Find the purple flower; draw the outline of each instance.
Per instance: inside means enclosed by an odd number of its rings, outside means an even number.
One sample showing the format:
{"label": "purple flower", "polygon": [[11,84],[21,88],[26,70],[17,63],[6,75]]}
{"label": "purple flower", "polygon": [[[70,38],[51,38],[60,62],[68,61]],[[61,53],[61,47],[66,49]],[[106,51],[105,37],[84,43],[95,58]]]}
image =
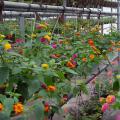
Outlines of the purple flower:
{"label": "purple flower", "polygon": [[52,48],[56,49],[57,47],[57,45],[55,44],[50,45],[52,46]]}
{"label": "purple flower", "polygon": [[75,61],[71,62],[75,65],[77,65],[77,62]]}
{"label": "purple flower", "polygon": [[74,59],[78,57],[78,56],[77,52],[76,54],[73,54],[72,59]]}

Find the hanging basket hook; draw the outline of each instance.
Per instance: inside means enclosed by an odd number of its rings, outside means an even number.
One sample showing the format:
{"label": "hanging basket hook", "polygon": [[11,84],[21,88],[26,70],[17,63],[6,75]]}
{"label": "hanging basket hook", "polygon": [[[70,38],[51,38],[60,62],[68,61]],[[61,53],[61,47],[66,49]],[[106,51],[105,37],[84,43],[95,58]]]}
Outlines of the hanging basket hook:
{"label": "hanging basket hook", "polygon": [[91,15],[92,12],[90,8],[88,8],[89,10],[88,14],[87,19],[90,19]]}
{"label": "hanging basket hook", "polygon": [[2,0],[0,0],[0,22],[3,22],[3,17],[2,12],[4,8],[4,1]]}

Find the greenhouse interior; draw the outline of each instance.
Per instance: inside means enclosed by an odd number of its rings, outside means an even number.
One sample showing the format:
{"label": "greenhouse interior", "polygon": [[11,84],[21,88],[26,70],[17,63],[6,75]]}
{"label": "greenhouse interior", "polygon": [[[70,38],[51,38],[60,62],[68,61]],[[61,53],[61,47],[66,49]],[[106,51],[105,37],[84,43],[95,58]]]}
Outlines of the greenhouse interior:
{"label": "greenhouse interior", "polygon": [[0,120],[120,120],[120,0],[0,0]]}

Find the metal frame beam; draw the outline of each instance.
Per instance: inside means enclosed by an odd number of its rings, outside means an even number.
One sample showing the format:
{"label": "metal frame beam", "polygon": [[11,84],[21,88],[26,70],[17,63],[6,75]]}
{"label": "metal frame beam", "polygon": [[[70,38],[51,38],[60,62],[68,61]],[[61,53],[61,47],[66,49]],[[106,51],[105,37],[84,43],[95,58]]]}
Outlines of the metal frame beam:
{"label": "metal frame beam", "polygon": [[[14,2],[4,1],[4,6],[3,10],[6,11],[11,11],[26,12],[49,12],[56,13],[54,12],[59,13],[60,13],[64,11],[66,13],[78,13],[82,12],[88,14],[90,11],[90,10],[86,8],[85,7],[84,12],[82,8],[69,7],[59,6],[44,5],[36,4],[31,4],[18,2]],[[106,15],[107,16],[111,15],[111,14],[110,12],[101,12],[102,15]],[[99,14],[99,11],[91,10],[91,15],[92,14]],[[112,13],[112,16],[113,15],[117,15],[117,13]]]}

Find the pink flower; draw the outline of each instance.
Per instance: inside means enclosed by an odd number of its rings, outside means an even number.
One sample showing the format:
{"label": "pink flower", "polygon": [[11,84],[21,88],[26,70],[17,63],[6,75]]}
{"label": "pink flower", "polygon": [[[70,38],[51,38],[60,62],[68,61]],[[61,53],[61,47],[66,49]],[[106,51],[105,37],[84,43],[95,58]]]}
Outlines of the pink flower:
{"label": "pink flower", "polygon": [[71,62],[75,65],[77,65],[77,62],[75,61]]}
{"label": "pink flower", "polygon": [[45,24],[47,27],[49,25],[46,21]]}
{"label": "pink flower", "polygon": [[108,103],[104,103],[102,106],[101,111],[104,112],[107,110],[109,110],[109,108],[110,108]]}
{"label": "pink flower", "polygon": [[40,42],[45,43],[47,42],[45,38],[40,38]]}
{"label": "pink flower", "polygon": [[66,55],[63,55],[62,58],[66,58]]}
{"label": "pink flower", "polygon": [[49,57],[54,58],[59,58],[55,56],[57,55],[53,54]]}
{"label": "pink flower", "polygon": [[107,73],[108,78],[109,77],[112,77],[112,70],[109,70]]}
{"label": "pink flower", "polygon": [[56,49],[57,47],[57,45],[55,44],[50,45],[52,46],[52,48]]}
{"label": "pink flower", "polygon": [[36,29],[39,30],[41,30],[43,27],[39,25],[36,25]]}
{"label": "pink flower", "polygon": [[120,115],[119,114],[116,116],[116,120],[120,120]]}
{"label": "pink flower", "polygon": [[22,39],[16,39],[16,43],[20,43],[18,44],[23,43],[26,42]]}
{"label": "pink flower", "polygon": [[113,65],[117,65],[118,63],[118,61],[112,61],[111,64]]}
{"label": "pink flower", "polygon": [[73,54],[72,59],[74,59],[78,57],[78,56],[77,52],[76,54]]}
{"label": "pink flower", "polygon": [[112,85],[113,83],[113,81],[111,80],[109,80],[109,84]]}

